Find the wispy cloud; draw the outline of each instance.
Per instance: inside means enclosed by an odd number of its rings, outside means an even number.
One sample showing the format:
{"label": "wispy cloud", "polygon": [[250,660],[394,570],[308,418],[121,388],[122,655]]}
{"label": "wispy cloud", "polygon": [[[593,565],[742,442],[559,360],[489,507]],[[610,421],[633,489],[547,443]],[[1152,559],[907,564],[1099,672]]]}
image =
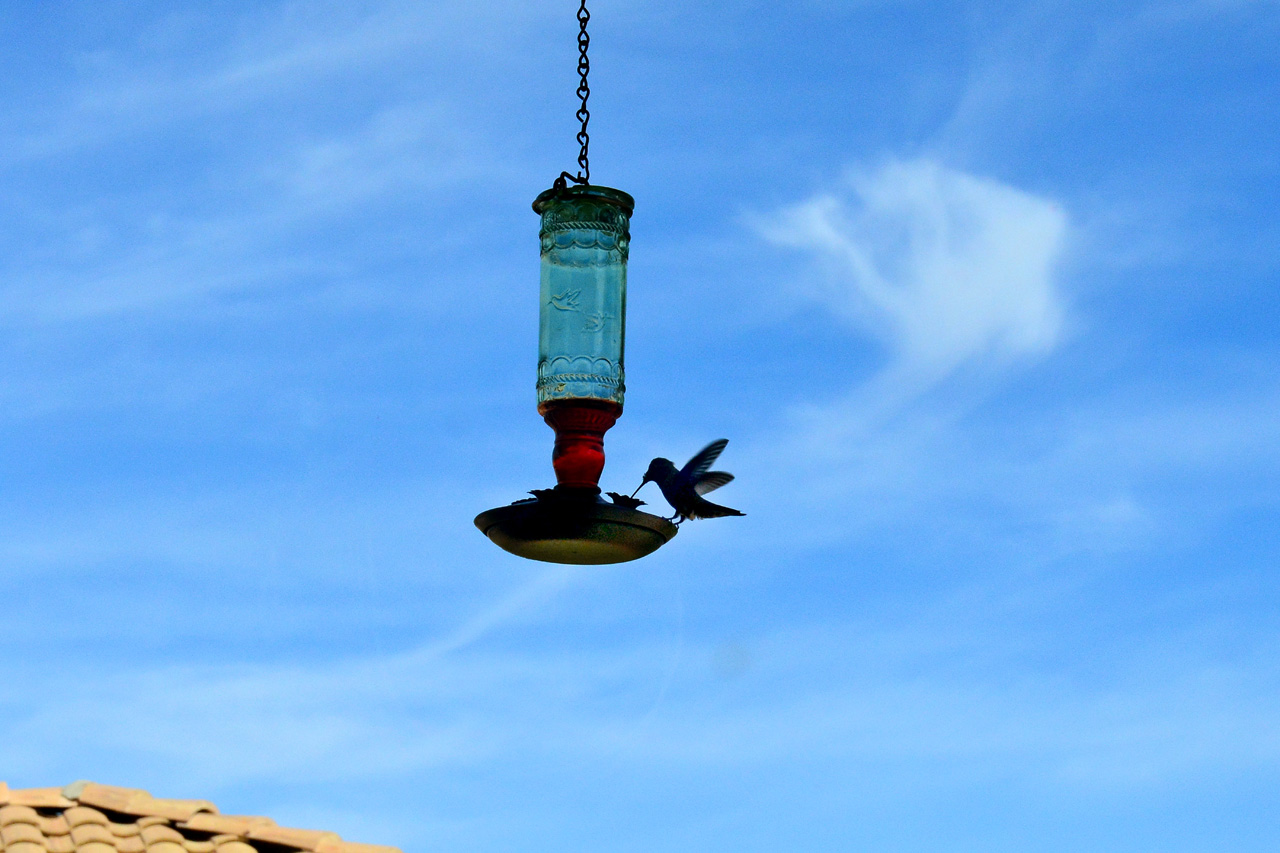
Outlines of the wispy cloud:
{"label": "wispy cloud", "polygon": [[875,170],[852,172],[845,188],[833,193],[823,193],[758,221],[760,232],[775,244],[810,251],[824,268],[819,279],[793,283],[797,295],[811,298],[841,318],[888,340],[904,370],[939,378],[968,361],[985,358],[1006,359],[1042,353],[1052,348],[1061,336],[1065,303],[1056,277],[1067,237],[1067,217],[1060,204],[1000,182],[951,169],[931,159],[909,161],[891,160]]}
{"label": "wispy cloud", "polygon": [[486,631],[564,582],[565,572],[551,569],[437,642],[408,653],[311,665],[165,668],[95,676],[72,667],[26,678],[23,691],[37,684],[44,701],[30,713],[13,713],[22,701],[12,678],[0,696],[9,708],[0,762],[23,776],[45,769],[141,775],[171,788],[231,786],[260,779],[343,780],[424,772],[436,768],[584,759],[620,761],[636,770],[786,765],[798,759],[846,765],[934,766],[936,772],[997,766],[1001,775],[1044,786],[1163,788],[1191,774],[1242,769],[1276,760],[1280,746],[1267,722],[1277,709],[1265,687],[1276,673],[1263,659],[1171,661],[1150,658],[1139,650],[1110,663],[1106,683],[1074,685],[1068,673],[1011,674],[1002,632],[982,629],[981,611],[930,619],[912,627],[813,628],[754,638],[748,666],[729,674],[715,670],[713,645],[694,643],[674,684],[666,684],[667,647],[652,640],[570,653],[472,648]]}
{"label": "wispy cloud", "polygon": [[[360,4],[336,3],[284,3],[265,10],[248,8],[219,20],[185,10],[162,15],[124,51],[89,52],[77,57],[78,76],[52,87],[37,109],[8,116],[7,127],[0,134],[9,160],[49,159],[179,122],[214,116],[293,95],[310,87],[313,93],[341,78],[377,77],[398,63],[410,62],[438,66],[457,57],[486,52],[501,54],[500,48],[527,36],[547,14],[544,5],[494,0],[460,7],[438,4],[391,2]],[[501,61],[489,56],[488,66],[501,68]]]}

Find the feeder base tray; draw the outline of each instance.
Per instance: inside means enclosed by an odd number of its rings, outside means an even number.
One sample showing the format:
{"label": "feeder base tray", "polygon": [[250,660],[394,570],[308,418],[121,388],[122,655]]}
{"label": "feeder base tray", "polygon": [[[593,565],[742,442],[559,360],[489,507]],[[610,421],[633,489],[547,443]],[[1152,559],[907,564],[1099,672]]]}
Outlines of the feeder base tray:
{"label": "feeder base tray", "polygon": [[567,564],[610,564],[634,560],[652,553],[676,535],[677,526],[663,518],[631,508],[599,499],[594,491],[585,494],[548,489],[537,497],[483,512],[475,518],[476,527],[501,548],[520,557],[547,562]]}

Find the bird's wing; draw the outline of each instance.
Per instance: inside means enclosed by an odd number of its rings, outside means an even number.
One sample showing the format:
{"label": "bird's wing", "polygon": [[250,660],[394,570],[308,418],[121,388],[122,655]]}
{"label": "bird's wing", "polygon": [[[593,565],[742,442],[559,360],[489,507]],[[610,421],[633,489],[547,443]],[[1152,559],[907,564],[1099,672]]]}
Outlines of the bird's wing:
{"label": "bird's wing", "polygon": [[704,475],[726,447],[729,439],[718,439],[704,448],[691,459],[678,473],[681,478],[695,483]]}
{"label": "bird's wing", "polygon": [[695,482],[694,487],[695,492],[699,495],[704,495],[731,482],[735,476],[726,472],[712,471],[704,474]]}

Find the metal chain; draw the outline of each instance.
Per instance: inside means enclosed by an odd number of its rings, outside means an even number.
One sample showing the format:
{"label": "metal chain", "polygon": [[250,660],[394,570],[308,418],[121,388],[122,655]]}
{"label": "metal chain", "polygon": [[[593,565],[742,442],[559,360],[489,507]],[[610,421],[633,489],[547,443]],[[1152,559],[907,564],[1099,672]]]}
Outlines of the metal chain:
{"label": "metal chain", "polygon": [[578,69],[580,80],[576,93],[582,102],[575,115],[582,125],[576,137],[580,145],[580,152],[578,156],[579,171],[576,176],[568,172],[562,172],[554,186],[562,189],[567,186],[567,181],[571,180],[579,184],[590,184],[589,152],[589,139],[588,126],[590,115],[587,104],[590,93],[588,78],[590,67],[588,49],[590,41],[587,26],[590,16],[585,0],[582,0],[576,16],[581,28],[578,37],[579,56]]}
{"label": "metal chain", "polygon": [[582,104],[575,115],[582,124],[577,139],[581,147],[578,159],[580,169],[578,176],[582,183],[589,183],[590,175],[588,153],[589,144],[588,125],[590,115],[587,104],[590,93],[588,81],[588,73],[590,69],[588,50],[590,39],[587,29],[590,14],[586,6],[586,0],[582,0],[577,16],[580,26],[578,41],[580,54],[578,66],[580,81],[577,92]]}

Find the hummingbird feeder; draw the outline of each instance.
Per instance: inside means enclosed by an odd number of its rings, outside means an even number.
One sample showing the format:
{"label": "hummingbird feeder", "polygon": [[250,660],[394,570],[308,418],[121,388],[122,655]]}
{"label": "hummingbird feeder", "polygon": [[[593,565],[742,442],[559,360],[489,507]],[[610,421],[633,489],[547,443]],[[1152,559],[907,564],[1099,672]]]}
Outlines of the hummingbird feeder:
{"label": "hummingbird feeder", "polygon": [[612,501],[602,499],[599,484],[605,461],[603,436],[622,414],[625,388],[624,375],[626,272],[634,199],[624,191],[591,184],[588,156],[587,22],[590,16],[582,0],[578,14],[580,133],[579,174],[564,173],[532,203],[541,220],[540,320],[536,391],[538,412],[556,433],[551,462],[558,482],[553,489],[531,490],[534,497],[480,513],[474,523],[491,540],[508,552],[530,559],[569,564],[605,564],[633,560],[650,554],[677,534],[676,524],[637,509],[642,502],[611,493]]}

